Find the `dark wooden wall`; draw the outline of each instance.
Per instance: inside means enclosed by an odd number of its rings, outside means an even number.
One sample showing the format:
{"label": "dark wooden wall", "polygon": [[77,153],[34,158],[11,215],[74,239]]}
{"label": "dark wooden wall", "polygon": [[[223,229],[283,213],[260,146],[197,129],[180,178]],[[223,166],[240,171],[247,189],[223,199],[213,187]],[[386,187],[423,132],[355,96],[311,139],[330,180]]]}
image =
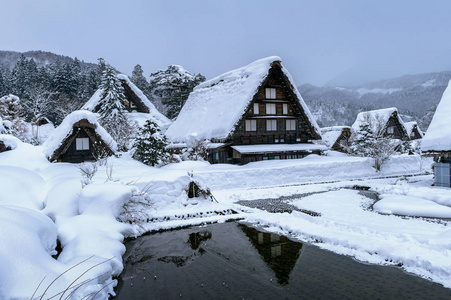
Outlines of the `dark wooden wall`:
{"label": "dark wooden wall", "polygon": [[[268,76],[267,80],[261,88],[243,116],[241,121],[234,133],[232,139],[234,144],[262,144],[285,143],[304,143],[315,138],[309,133],[310,125],[293,96],[294,93],[282,78],[281,70],[277,69],[271,69],[272,71]],[[256,120],[257,124],[256,131],[245,131],[245,120]],[[276,120],[278,129],[274,131],[266,129],[266,120]],[[276,88],[276,99],[266,99],[266,88]],[[266,103],[271,103],[275,104],[276,110],[276,114],[270,115],[266,114]],[[296,120],[296,130],[286,130],[286,120]],[[254,103],[258,104],[259,108],[259,114],[254,113]],[[287,104],[287,114],[283,114],[283,104]]]}

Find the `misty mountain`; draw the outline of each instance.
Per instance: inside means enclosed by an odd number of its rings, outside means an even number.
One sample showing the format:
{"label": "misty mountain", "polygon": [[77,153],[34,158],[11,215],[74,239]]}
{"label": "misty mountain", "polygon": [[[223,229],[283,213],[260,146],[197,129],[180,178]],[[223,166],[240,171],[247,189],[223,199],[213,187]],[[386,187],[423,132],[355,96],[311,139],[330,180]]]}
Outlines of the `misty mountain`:
{"label": "misty mountain", "polygon": [[[16,63],[19,59],[22,54],[28,59],[34,59],[38,67],[44,66],[55,63],[58,59],[62,64],[73,62],[74,58],[43,51],[29,51],[25,52],[5,51],[0,50],[0,66],[8,69],[12,70]],[[96,67],[98,65],[91,63],[86,63],[81,60],[80,65],[83,71],[85,71]]]}
{"label": "misty mountain", "polygon": [[339,125],[352,125],[358,112],[389,107],[397,107],[400,113],[406,121],[414,120],[418,121],[421,129],[426,130],[431,120],[436,107],[451,78],[451,72],[442,72],[412,75],[406,75],[401,77],[373,82],[353,87],[320,87],[309,84],[305,84],[298,87],[300,92],[318,123],[321,127]]}

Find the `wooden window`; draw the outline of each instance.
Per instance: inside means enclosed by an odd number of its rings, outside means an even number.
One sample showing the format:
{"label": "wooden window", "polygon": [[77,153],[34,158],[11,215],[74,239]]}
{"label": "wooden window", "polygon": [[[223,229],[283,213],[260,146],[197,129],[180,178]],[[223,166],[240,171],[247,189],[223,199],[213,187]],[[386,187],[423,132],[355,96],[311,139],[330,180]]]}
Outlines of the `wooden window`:
{"label": "wooden window", "polygon": [[266,99],[276,99],[276,89],[274,88],[267,88],[265,89],[266,95]]}
{"label": "wooden window", "polygon": [[347,144],[347,140],[345,139],[341,139],[339,142],[340,145],[342,146],[346,146]]}
{"label": "wooden window", "polygon": [[256,131],[256,126],[257,128],[256,123],[257,123],[256,120],[246,120],[245,123],[245,131]]}
{"label": "wooden window", "polygon": [[286,120],[286,129],[287,131],[291,131],[296,130],[296,120],[294,119],[288,119],[290,120]]}
{"label": "wooden window", "polygon": [[258,107],[258,103],[254,103],[254,115],[258,115],[260,113]]}
{"label": "wooden window", "polygon": [[76,150],[80,151],[85,150],[89,150],[89,138],[76,138]]}
{"label": "wooden window", "polygon": [[283,106],[283,114],[286,115],[288,114],[288,104],[284,103]]}
{"label": "wooden window", "polygon": [[276,113],[276,104],[274,103],[266,103],[266,114],[269,115],[275,115]]}
{"label": "wooden window", "polygon": [[415,137],[415,132],[413,130],[410,135],[412,138]]}
{"label": "wooden window", "polygon": [[387,128],[387,133],[390,134],[394,134],[394,131],[395,127],[393,126],[391,126]]}
{"label": "wooden window", "polygon": [[267,125],[266,127],[267,131],[277,131],[277,120],[266,120],[266,125]]}

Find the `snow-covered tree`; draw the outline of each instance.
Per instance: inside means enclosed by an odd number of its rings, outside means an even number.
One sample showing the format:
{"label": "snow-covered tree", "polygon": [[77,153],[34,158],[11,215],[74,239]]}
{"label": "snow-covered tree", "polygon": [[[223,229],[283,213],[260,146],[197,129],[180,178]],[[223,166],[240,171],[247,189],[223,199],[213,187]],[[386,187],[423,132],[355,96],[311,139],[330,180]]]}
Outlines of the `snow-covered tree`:
{"label": "snow-covered tree", "polygon": [[172,119],[177,116],[194,87],[205,80],[205,77],[199,74],[195,75],[191,74],[180,66],[176,65],[171,65],[165,70],[160,70],[150,75],[150,79],[149,88],[152,94],[161,98],[161,102],[166,108],[166,115]]}
{"label": "snow-covered tree", "polygon": [[124,93],[122,85],[113,67],[106,65],[104,70],[100,87],[103,90],[100,96],[98,113],[100,114],[100,123],[110,134],[117,143],[119,151],[124,151],[128,150],[130,141],[133,136],[134,128],[130,124],[123,104],[126,99]]}
{"label": "snow-covered tree", "polygon": [[375,137],[371,127],[368,122],[362,122],[360,125],[359,131],[355,133],[353,137],[352,136],[352,141],[348,149],[351,154],[364,157],[369,155],[371,148],[375,141]]}
{"label": "snow-covered tree", "polygon": [[136,86],[144,92],[147,91],[149,84],[143,74],[143,71],[141,65],[137,64],[134,68],[132,72],[132,75],[130,79]]}
{"label": "snow-covered tree", "polygon": [[362,122],[359,129],[351,138],[351,143],[348,149],[349,153],[357,156],[366,157],[370,157],[374,159],[374,167],[379,171],[384,162],[385,162],[394,154],[394,150],[397,144],[391,139],[382,135],[376,136],[375,135],[372,130],[372,126],[367,122]]}
{"label": "snow-covered tree", "polygon": [[142,128],[141,126],[138,130],[137,136],[133,145],[133,158],[137,159],[145,164],[154,166],[163,163],[169,156],[166,150],[167,142],[166,136],[162,134],[160,129],[156,123],[148,119]]}
{"label": "snow-covered tree", "polygon": [[2,118],[6,120],[11,120],[15,119],[19,117],[23,114],[23,107],[19,98],[19,97],[15,96],[15,95],[10,94],[0,98],[0,117],[4,117]]}

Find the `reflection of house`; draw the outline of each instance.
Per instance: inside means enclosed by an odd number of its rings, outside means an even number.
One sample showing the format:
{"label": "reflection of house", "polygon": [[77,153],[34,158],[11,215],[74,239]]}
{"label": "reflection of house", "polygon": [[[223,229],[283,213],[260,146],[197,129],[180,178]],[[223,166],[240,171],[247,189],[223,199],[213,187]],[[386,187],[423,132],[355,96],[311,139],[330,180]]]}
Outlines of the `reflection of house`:
{"label": "reflection of house", "polygon": [[[164,129],[169,125],[171,121],[158,111],[139,88],[134,84],[133,84],[127,76],[119,73],[117,76],[121,83],[123,88],[125,97],[124,106],[128,112],[133,113],[133,117],[142,125],[145,120],[140,119],[152,119],[156,124]],[[81,109],[89,110],[94,112],[98,112],[100,98],[103,91],[102,89],[98,89],[88,101]]]}
{"label": "reflection of house", "polygon": [[263,259],[268,266],[274,271],[279,283],[284,284],[288,283],[290,274],[296,263],[300,255],[300,252],[302,248],[302,243],[292,241],[285,237],[274,234],[262,232],[250,227],[243,225],[239,225],[239,228],[244,232]]}
{"label": "reflection of house", "polygon": [[416,121],[412,121],[410,122],[406,122],[404,123],[407,133],[411,140],[415,140],[420,139],[423,137],[423,133],[419,127]]}
{"label": "reflection of house", "polygon": [[117,148],[116,143],[106,131],[101,127],[97,121],[97,114],[87,111],[75,111],[68,115],[58,127],[53,131],[44,144],[44,151],[47,158],[51,161],[80,163],[80,162],[96,160],[101,157],[113,155]]}
{"label": "reflection of house", "polygon": [[405,128],[404,123],[400,117],[396,108],[392,108],[388,108],[358,113],[356,120],[352,126],[352,128],[355,132],[359,131],[361,123],[367,122],[375,135],[389,137],[395,139],[404,140],[408,140],[410,139]]}
{"label": "reflection of house", "polygon": [[438,186],[451,187],[451,124],[450,120],[451,112],[451,80],[442,97],[427,131],[421,142],[421,148],[423,155],[434,157],[435,164],[434,165],[435,185]]}
{"label": "reflection of house", "polygon": [[327,148],[322,145],[313,144],[312,141],[321,139],[319,128],[316,123],[298,91],[289,73],[283,66],[279,57],[270,57],[253,62],[247,66],[228,72],[201,84],[194,89],[180,113],[177,119],[168,129],[166,133],[169,140],[175,143],[185,143],[189,139],[194,137],[199,141],[209,140],[211,143],[208,150],[210,163],[235,163],[244,164],[249,162],[263,160],[301,158],[311,153],[319,153]]}
{"label": "reflection of house", "polygon": [[351,128],[348,126],[334,126],[332,127],[325,127],[321,129],[322,140],[328,148],[334,150],[338,151],[342,151],[348,146],[348,142],[351,135]]}

